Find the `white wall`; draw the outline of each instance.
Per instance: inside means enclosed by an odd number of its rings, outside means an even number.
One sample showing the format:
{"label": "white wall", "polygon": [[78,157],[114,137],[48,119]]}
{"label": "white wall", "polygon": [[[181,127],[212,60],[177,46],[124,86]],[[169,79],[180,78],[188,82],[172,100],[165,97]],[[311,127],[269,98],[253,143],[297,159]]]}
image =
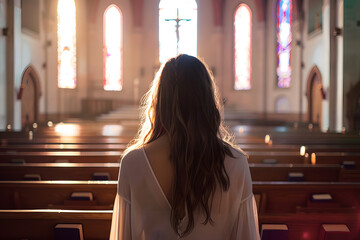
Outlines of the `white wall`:
{"label": "white wall", "polygon": [[[6,121],[6,37],[2,35],[2,30],[0,33],[0,130],[1,130],[5,129],[7,124]],[[0,29],[2,29],[6,27],[6,19],[7,17],[6,13],[7,7],[7,1],[5,0],[0,0]]]}
{"label": "white wall", "polygon": [[[26,69],[30,64],[34,68],[39,78],[40,87],[41,95],[40,99],[39,110],[40,114],[44,112],[45,99],[44,98],[44,91],[45,71],[43,65],[45,62],[44,36],[43,21],[42,15],[40,15],[39,28],[39,33],[33,32],[26,28],[22,28],[21,43],[21,78]],[[43,1],[39,1],[39,12],[42,13],[43,11]]]}
{"label": "white wall", "polygon": [[50,114],[61,114],[81,113],[81,99],[85,97],[88,84],[88,67],[87,63],[89,58],[88,53],[88,42],[93,41],[88,35],[88,28],[87,24],[88,20],[87,12],[88,4],[87,0],[77,0],[76,4],[76,80],[77,84],[75,89],[64,89],[58,88],[57,66],[57,0],[43,0],[46,7],[46,11],[44,15],[46,16],[44,27],[45,29],[46,42],[50,42],[50,46],[48,46],[45,54],[47,59],[47,72],[45,77],[47,82],[43,88],[46,88],[47,95],[44,99],[48,98],[46,105],[46,111]]}
{"label": "white wall", "polygon": [[[223,52],[224,50],[223,59],[223,75],[222,79],[223,83],[223,94],[228,100],[227,107],[235,108],[242,111],[260,113],[264,111],[264,65],[264,42],[266,41],[264,37],[265,26],[265,22],[259,22],[259,11],[256,7],[255,1],[249,1],[229,0],[231,1],[226,1],[224,19],[224,37]],[[233,24],[235,11],[242,2],[248,5],[252,12],[252,32],[251,73],[251,90],[239,90],[241,91],[234,90],[234,67],[233,63],[234,59],[234,33]]]}
{"label": "white wall", "polygon": [[[327,95],[327,99],[323,101],[322,110],[322,131],[327,130],[329,126],[329,87],[330,82],[329,78],[330,68],[329,70],[330,61],[330,57],[329,53],[330,47],[330,25],[329,27],[330,19],[329,20],[330,13],[329,0],[324,0],[323,7],[323,20],[322,31],[316,33],[308,36],[308,26],[307,21],[305,21],[304,28],[304,58],[303,81],[302,80],[303,85],[302,89],[305,91],[302,93],[303,103],[303,113],[307,115],[308,113],[308,103],[306,95],[307,85],[307,81],[310,73],[313,67],[316,66],[319,68],[322,78],[323,87]],[[309,8],[308,7],[308,1],[305,1],[305,9]],[[305,20],[309,19],[308,18],[308,14],[305,10]]]}
{"label": "white wall", "polygon": [[[14,92],[18,93],[21,83],[22,72],[21,63],[21,2],[19,1],[15,1],[14,14],[14,59],[13,57],[14,61],[13,69],[7,69],[7,71],[14,71],[14,79],[13,77],[14,83]],[[14,120],[13,125],[14,130],[18,131],[21,130],[21,101],[16,99],[18,98],[17,97],[15,93],[12,100],[14,101],[13,116]]]}
{"label": "white wall", "polygon": [[[132,9],[131,8],[130,1],[126,0],[114,1],[116,0],[104,0],[102,1],[98,1],[97,9],[94,16],[89,16],[88,21],[88,30],[87,39],[91,39],[88,43],[87,51],[88,69],[88,84],[91,84],[91,88],[89,89],[88,96],[97,98],[118,99],[127,99],[131,100],[133,97],[133,82],[134,78],[139,77],[139,63],[136,62],[137,58],[135,52],[142,46],[138,41],[134,41],[134,35],[137,34],[133,27]],[[103,34],[104,32],[103,21],[105,10],[112,4],[116,5],[121,10],[123,23],[123,89],[120,91],[105,91],[103,88],[104,77],[103,60]]]}

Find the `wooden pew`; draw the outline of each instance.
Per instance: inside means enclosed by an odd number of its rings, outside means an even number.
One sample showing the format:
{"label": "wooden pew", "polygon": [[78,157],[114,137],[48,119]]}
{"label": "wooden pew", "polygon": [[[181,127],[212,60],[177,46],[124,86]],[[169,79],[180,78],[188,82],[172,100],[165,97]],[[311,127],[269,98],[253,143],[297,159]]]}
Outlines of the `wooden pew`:
{"label": "wooden pew", "polygon": [[[304,211],[305,208],[309,209],[309,201],[312,194],[323,193],[328,193],[332,196],[334,204],[323,209],[327,211],[333,211],[341,209],[345,211],[350,211],[352,212],[360,207],[360,183],[329,182],[261,182],[253,181],[253,192],[260,195],[259,206],[258,205],[260,214],[265,214],[294,213]],[[314,210],[319,210],[315,208]]]}
{"label": "wooden pew", "polygon": [[[70,194],[75,191],[93,192],[94,197],[97,201],[97,205],[106,206],[112,205],[116,194],[117,181],[20,181],[0,181],[0,192],[2,197],[0,199],[0,209],[23,209],[46,208],[50,205],[57,206],[63,205],[65,200],[69,199]],[[339,203],[345,211],[360,207],[360,183],[324,182],[261,182],[253,181],[253,193],[260,196],[258,207],[260,213],[294,213],[301,210],[301,208],[306,208],[311,194],[318,193],[328,193],[332,195],[334,202]]]}
{"label": "wooden pew", "polygon": [[41,151],[122,151],[126,148],[126,144],[27,144],[25,145],[14,145],[0,146],[0,152],[10,152],[34,151],[38,152]]}
{"label": "wooden pew", "polygon": [[325,182],[338,181],[340,177],[341,169],[341,165],[321,165],[299,164],[256,164],[250,163],[249,165],[252,178],[253,181],[289,181],[289,173],[303,173],[303,180],[298,181],[323,181]]}
{"label": "wooden pew", "polygon": [[[73,144],[39,144],[35,143],[33,144],[26,144],[8,145],[4,145],[0,146],[0,152],[22,152],[37,151],[35,152],[44,151],[121,151],[126,148],[127,144]],[[280,152],[299,152],[300,148],[300,145],[274,145],[245,144],[239,144],[239,147],[243,150],[247,152],[269,152],[273,151]],[[311,153],[326,152],[349,152],[360,153],[359,145],[338,145],[334,146],[326,145],[319,145],[315,146],[311,145],[312,146],[307,146],[307,152],[311,154]]]}
{"label": "wooden pew", "polygon": [[[264,159],[274,159],[278,163],[292,163],[297,164],[306,163],[310,163],[310,153],[307,160],[304,156],[300,156],[299,151],[280,152],[276,151],[262,152],[258,152],[246,152],[249,157],[249,163],[264,163]],[[316,152],[316,165],[323,164],[343,164],[343,161],[353,161],[355,164],[354,168],[360,168],[360,153],[352,152]]]}
{"label": "wooden pew", "polygon": [[[90,152],[76,151],[58,151],[24,152],[14,152],[0,152],[0,163],[9,163],[13,160],[17,160],[21,159],[28,163],[48,163],[55,162],[58,160],[66,160],[71,163],[96,163],[111,162],[115,163],[120,161],[122,151],[94,151]],[[279,163],[290,163],[299,164],[309,162],[309,159],[305,160],[304,156],[300,156],[299,151],[270,151],[246,152],[249,156],[249,163],[264,163],[264,159],[275,159]],[[360,168],[360,153],[334,152],[320,152],[315,154],[317,159],[316,164],[342,164],[343,161],[354,161],[356,170]]]}
{"label": "wooden pew", "polygon": [[[310,182],[297,183],[281,182],[253,182],[253,191],[257,202],[259,217],[259,224],[285,224],[288,228],[289,239],[303,239],[318,240],[322,224],[345,224],[350,230],[350,239],[353,240],[359,239],[360,235],[360,183],[338,183],[330,182],[326,183]],[[312,202],[310,197],[314,194],[330,194],[333,200],[326,202]]]}
{"label": "wooden pew", "polygon": [[108,175],[108,179],[104,180],[117,180],[120,163],[36,163],[14,164],[0,164],[0,180],[26,180],[25,175],[28,174],[37,175],[41,178],[38,180],[97,180],[94,175],[96,173],[104,173]]}
{"label": "wooden pew", "polygon": [[54,225],[61,223],[71,223],[82,224],[84,239],[108,239],[109,237],[111,224],[112,210],[60,210],[40,209],[38,210],[0,210],[0,230],[2,239],[54,239]]}
{"label": "wooden pew", "polygon": [[[112,209],[117,189],[117,181],[0,181],[0,209],[41,209],[46,208],[69,209],[102,209],[100,210]],[[92,192],[94,197],[94,201],[86,201],[70,200],[70,195],[74,192]]]}
{"label": "wooden pew", "polygon": [[[253,191],[258,200],[259,216],[260,224],[267,223],[281,223],[286,224],[289,228],[290,239],[299,239],[300,234],[308,231],[308,239],[316,239],[321,224],[328,223],[345,224],[350,228],[353,239],[357,239],[359,232],[359,223],[360,187],[360,183],[338,183],[330,182],[326,183],[312,182],[300,183],[278,182],[254,182],[253,184]],[[99,208],[99,205],[85,206],[89,209],[107,209],[111,210],[116,192],[116,181],[109,181],[108,183],[90,182],[92,181],[84,182],[49,181],[47,182],[0,182],[0,191],[2,198],[0,204],[0,208],[5,209],[20,207],[22,209],[26,209],[50,207],[58,208],[67,206],[63,205],[65,201],[73,191],[92,191],[95,197],[102,206]],[[309,203],[310,196],[316,193],[330,194],[333,200],[329,203]]]}
{"label": "wooden pew", "polygon": [[27,134],[25,136],[17,138],[1,138],[0,145],[6,146],[9,145],[15,145],[38,144],[126,144],[136,136],[115,136],[117,137],[111,136],[84,136],[62,137],[53,137],[45,135],[41,136],[36,135],[31,140]]}
{"label": "wooden pew", "polygon": [[14,161],[18,162],[22,160],[27,163],[48,163],[55,162],[59,160],[61,161],[65,160],[71,163],[101,163],[108,162],[113,163],[120,162],[120,158],[123,152],[121,151],[94,151],[90,152],[80,151],[57,151],[25,152],[16,152],[0,152],[0,163],[10,163]]}
{"label": "wooden pew", "polygon": [[[37,175],[39,180],[118,180],[119,163],[26,163],[22,164],[6,163],[4,164],[0,163],[0,181],[9,180],[35,180],[36,178],[28,176],[25,178],[26,174]],[[360,182],[360,177],[359,170],[345,169],[340,165],[332,164],[334,165],[324,164],[319,165],[303,164],[266,164],[250,163],[249,166],[253,181],[323,181],[327,182],[334,181],[356,181]],[[298,175],[303,173],[303,177]],[[97,172],[97,178],[95,175]]]}
{"label": "wooden pew", "polygon": [[[54,235],[54,226],[59,223],[81,223],[83,226],[84,239],[108,239],[110,231],[112,210],[82,210],[53,210],[45,209],[43,210],[0,210],[0,229],[3,238],[10,239],[18,239],[22,238],[33,239],[52,239]],[[356,225],[359,217],[355,214],[306,214],[302,215],[296,214],[279,215],[273,214],[259,216],[260,223],[275,223],[282,222],[286,223],[289,229],[289,239],[302,239],[317,240],[319,235],[321,224],[322,222],[331,223],[346,222],[351,231],[351,235],[350,239],[356,240],[358,236],[358,228]],[[40,231],[33,231],[37,229]]]}
{"label": "wooden pew", "polygon": [[260,214],[259,217],[260,228],[262,224],[277,224],[281,223],[287,225],[288,229],[288,234],[289,240],[295,239],[318,240],[320,239],[321,225],[324,224],[345,224],[349,228],[350,232],[349,240],[358,240],[360,236],[359,219],[359,213],[305,213],[301,214],[297,213],[273,213],[269,214]]}
{"label": "wooden pew", "polygon": [[306,146],[306,150],[309,154],[313,153],[326,152],[347,152],[360,153],[360,151],[359,144],[353,145],[344,144],[332,145],[308,145],[305,143],[297,145],[285,144],[271,144],[273,145],[265,144],[261,145],[257,144],[253,144],[249,143],[250,144],[239,144],[240,148],[247,152],[269,152],[273,151],[280,152],[300,152],[300,147],[302,146]]}

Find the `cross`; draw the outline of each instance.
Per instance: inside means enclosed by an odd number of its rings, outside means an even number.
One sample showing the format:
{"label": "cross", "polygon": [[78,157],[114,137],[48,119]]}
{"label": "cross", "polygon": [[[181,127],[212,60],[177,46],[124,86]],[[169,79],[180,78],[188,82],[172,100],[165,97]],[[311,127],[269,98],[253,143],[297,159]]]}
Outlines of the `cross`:
{"label": "cross", "polygon": [[180,35],[179,33],[180,21],[191,21],[191,19],[180,19],[179,16],[179,8],[177,8],[177,17],[174,19],[165,19],[165,21],[175,21],[176,23],[176,29],[177,45],[177,54],[179,54],[179,45]]}

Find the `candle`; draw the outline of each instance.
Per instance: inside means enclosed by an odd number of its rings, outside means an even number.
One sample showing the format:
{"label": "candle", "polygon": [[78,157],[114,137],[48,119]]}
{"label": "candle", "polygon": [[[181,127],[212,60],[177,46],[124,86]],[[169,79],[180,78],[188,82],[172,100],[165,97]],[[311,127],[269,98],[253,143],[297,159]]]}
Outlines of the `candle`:
{"label": "candle", "polygon": [[316,163],[316,155],[317,154],[313,153],[311,155],[311,161],[312,165],[315,165]]}
{"label": "candle", "polygon": [[265,137],[265,143],[267,143],[267,145],[270,141],[270,135],[267,134]]}
{"label": "candle", "polygon": [[300,149],[300,155],[303,156],[304,156],[306,151],[306,147],[305,146],[301,146]]}
{"label": "candle", "polygon": [[29,131],[29,140],[33,140],[33,132],[31,131]]}
{"label": "candle", "polygon": [[240,134],[244,133],[244,128],[242,127],[239,128],[239,132]]}

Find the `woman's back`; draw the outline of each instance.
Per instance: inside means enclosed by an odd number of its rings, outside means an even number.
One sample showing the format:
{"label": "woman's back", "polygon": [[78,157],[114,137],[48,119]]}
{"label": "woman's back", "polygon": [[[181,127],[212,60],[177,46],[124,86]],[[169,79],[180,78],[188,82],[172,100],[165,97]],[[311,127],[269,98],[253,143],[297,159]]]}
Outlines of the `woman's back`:
{"label": "woman's back", "polygon": [[[115,208],[114,213],[119,212],[120,216],[116,216],[126,222],[132,228],[126,229],[123,236],[128,236],[120,239],[178,239],[178,236],[172,228],[169,220],[171,209],[171,201],[168,200],[170,195],[166,196],[166,193],[171,185],[165,181],[172,179],[167,176],[162,176],[164,172],[171,171],[171,168],[161,167],[161,161],[155,160],[152,151],[160,146],[152,146],[148,149],[149,155],[149,159],[146,148],[137,149],[130,152],[123,158],[121,165],[119,182],[123,183],[118,187],[119,194],[118,201],[123,201],[120,205],[127,205],[125,209],[131,209],[131,216],[127,219]],[[251,179],[246,156],[238,150],[232,148],[231,150],[236,158],[226,156],[224,161],[226,170],[230,179],[230,187],[227,191],[223,191],[218,186],[214,196],[211,211],[211,215],[214,222],[204,225],[204,216],[201,210],[197,208],[194,214],[194,230],[182,239],[258,239],[258,232],[256,214],[256,208],[254,205],[251,184]],[[187,223],[187,217],[186,213],[180,225],[180,232],[183,231]],[[161,174],[156,175],[160,170]]]}

